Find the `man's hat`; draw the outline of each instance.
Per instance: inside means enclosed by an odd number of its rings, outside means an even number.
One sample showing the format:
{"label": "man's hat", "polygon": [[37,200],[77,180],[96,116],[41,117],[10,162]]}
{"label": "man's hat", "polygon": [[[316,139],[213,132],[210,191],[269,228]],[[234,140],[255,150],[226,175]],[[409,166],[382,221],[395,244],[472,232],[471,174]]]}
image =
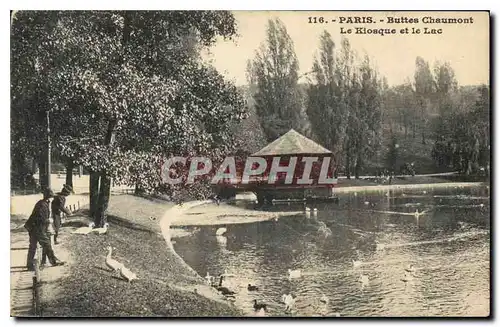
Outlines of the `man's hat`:
{"label": "man's hat", "polygon": [[44,190],[43,193],[44,198],[49,198],[54,197],[54,195],[53,191],[49,188],[48,188]]}
{"label": "man's hat", "polygon": [[64,193],[69,195],[70,194],[73,192],[73,188],[69,185],[65,184],[63,184],[63,190],[62,188],[61,193]]}

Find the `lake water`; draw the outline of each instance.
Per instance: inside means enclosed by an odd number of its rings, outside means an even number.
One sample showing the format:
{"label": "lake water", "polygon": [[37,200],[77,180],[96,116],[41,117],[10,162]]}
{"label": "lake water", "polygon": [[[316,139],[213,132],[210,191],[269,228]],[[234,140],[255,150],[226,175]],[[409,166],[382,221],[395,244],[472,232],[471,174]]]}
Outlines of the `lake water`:
{"label": "lake water", "polygon": [[[312,216],[285,217],[278,220],[247,224],[227,225],[227,238],[216,238],[215,231],[219,226],[202,227],[193,235],[176,239],[175,251],[202,276],[221,274],[224,270],[236,276],[226,278],[223,285],[237,291],[234,304],[249,314],[253,312],[253,299],[267,303],[269,316],[291,315],[296,316],[334,315],[349,316],[465,316],[489,314],[490,282],[490,196],[488,188],[453,188],[448,190],[428,191],[416,190],[401,192],[342,195],[337,203],[309,205],[318,209],[317,217]],[[292,313],[285,313],[281,298],[284,293],[292,293],[297,299]],[[300,205],[279,204],[268,210],[289,211],[300,210]],[[412,280],[404,282],[405,270],[412,263],[415,269]],[[302,277],[295,279],[288,279],[288,269],[301,269]],[[360,279],[360,275],[367,275],[369,283],[363,287]],[[249,283],[260,288],[257,292],[246,291]],[[330,299],[326,304],[319,301],[323,293]],[[411,214],[418,210],[426,213],[418,218]],[[361,261],[361,265],[354,267],[352,260]]]}

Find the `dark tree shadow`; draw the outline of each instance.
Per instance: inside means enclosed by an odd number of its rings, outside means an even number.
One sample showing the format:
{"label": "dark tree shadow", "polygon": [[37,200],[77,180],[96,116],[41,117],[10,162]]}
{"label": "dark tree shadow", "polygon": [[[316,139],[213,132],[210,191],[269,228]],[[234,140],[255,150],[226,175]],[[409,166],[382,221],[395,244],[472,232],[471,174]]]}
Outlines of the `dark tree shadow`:
{"label": "dark tree shadow", "polygon": [[78,228],[83,227],[88,227],[88,223],[86,223],[80,220],[76,220],[74,221],[67,221],[60,226],[65,227],[74,227]]}
{"label": "dark tree shadow", "polygon": [[131,229],[139,231],[147,232],[151,234],[156,234],[148,228],[142,225],[130,222],[131,221],[122,218],[110,215],[108,217],[108,221],[117,225],[120,226]]}

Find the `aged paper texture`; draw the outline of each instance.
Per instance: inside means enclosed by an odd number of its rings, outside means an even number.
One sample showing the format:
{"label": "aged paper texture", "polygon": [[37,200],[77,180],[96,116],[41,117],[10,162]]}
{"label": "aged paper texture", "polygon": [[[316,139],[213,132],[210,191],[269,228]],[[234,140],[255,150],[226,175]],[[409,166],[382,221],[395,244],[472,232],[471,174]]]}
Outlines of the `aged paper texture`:
{"label": "aged paper texture", "polygon": [[490,317],[490,154],[490,16],[488,11],[354,11],[11,11],[11,315],[15,317],[138,317]]}

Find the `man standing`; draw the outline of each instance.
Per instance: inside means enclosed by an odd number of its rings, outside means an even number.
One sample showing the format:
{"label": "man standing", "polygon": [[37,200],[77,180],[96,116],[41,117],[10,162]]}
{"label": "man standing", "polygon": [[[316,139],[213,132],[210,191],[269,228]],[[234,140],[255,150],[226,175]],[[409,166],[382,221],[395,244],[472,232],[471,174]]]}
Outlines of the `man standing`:
{"label": "man standing", "polygon": [[34,259],[36,252],[37,243],[39,243],[42,247],[44,257],[48,256],[50,263],[54,266],[64,265],[64,262],[58,260],[55,255],[51,244],[50,237],[47,232],[50,222],[49,218],[50,214],[49,205],[50,200],[54,195],[51,189],[46,189],[43,194],[43,199],[38,201],[35,206],[32,213],[24,226],[29,231],[29,246],[27,258],[27,266],[28,270],[34,270]]}
{"label": "man standing", "polygon": [[66,197],[72,193],[72,187],[64,183],[62,191],[56,195],[53,200],[51,204],[53,222],[54,226],[54,244],[60,243],[57,241],[58,233],[62,223],[61,219],[62,212],[69,216],[72,212],[66,208],[65,209]]}

